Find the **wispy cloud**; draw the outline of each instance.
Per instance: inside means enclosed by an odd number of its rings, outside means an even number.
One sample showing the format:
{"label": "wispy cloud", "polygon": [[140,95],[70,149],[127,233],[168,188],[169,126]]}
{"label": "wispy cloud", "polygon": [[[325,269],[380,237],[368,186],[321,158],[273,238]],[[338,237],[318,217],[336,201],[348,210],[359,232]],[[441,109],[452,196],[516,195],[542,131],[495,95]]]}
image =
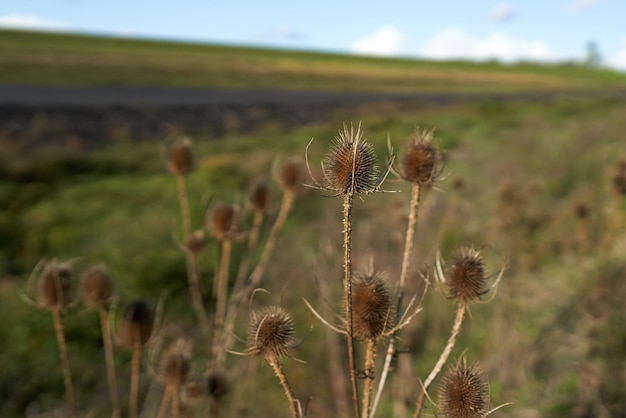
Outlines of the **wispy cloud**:
{"label": "wispy cloud", "polygon": [[45,19],[35,15],[15,13],[11,13],[0,17],[0,27],[6,28],[28,30],[38,30],[59,31],[72,29],[70,24]]}
{"label": "wispy cloud", "polygon": [[569,13],[575,13],[583,11],[598,6],[601,2],[601,0],[572,0],[565,6],[565,10]]}
{"label": "wispy cloud", "polygon": [[277,25],[267,30],[251,35],[255,40],[260,41],[270,41],[301,40],[306,38],[303,34],[285,25]]}
{"label": "wispy cloud", "polygon": [[423,57],[434,59],[457,59],[480,60],[495,59],[505,62],[513,62],[522,60],[541,61],[551,61],[555,60],[552,50],[544,40],[528,40],[513,38],[505,32],[495,32],[481,37],[472,35],[457,27],[452,27],[443,30],[427,41],[420,52]]}
{"label": "wispy cloud", "polygon": [[517,16],[517,12],[514,7],[511,3],[503,2],[505,3],[500,3],[496,4],[490,13],[489,17],[492,21],[503,22],[511,20]]}
{"label": "wispy cloud", "polygon": [[391,56],[398,55],[402,52],[404,37],[402,33],[396,28],[390,25],[386,25],[378,29],[372,33],[362,37],[356,40],[351,47],[351,51],[356,54],[364,55]]}

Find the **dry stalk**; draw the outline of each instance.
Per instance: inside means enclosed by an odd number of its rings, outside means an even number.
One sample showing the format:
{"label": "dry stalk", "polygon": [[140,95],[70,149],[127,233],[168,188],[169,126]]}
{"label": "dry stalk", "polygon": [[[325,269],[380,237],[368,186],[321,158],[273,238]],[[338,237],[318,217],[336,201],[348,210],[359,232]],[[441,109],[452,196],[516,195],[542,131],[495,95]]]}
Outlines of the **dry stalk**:
{"label": "dry stalk", "polygon": [[129,404],[130,411],[130,418],[137,418],[138,414],[138,395],[139,383],[140,369],[142,345],[141,339],[137,335],[133,342],[133,349],[131,367],[131,376],[130,399],[130,406]]}
{"label": "dry stalk", "polygon": [[164,418],[167,416],[167,412],[170,402],[172,394],[173,389],[171,385],[167,385],[164,392],[160,407],[158,413],[157,418]]}
{"label": "dry stalk", "polygon": [[200,270],[197,257],[195,253],[188,249],[184,249],[185,253],[187,272],[188,277],[190,298],[198,319],[202,334],[203,334],[207,341],[209,341],[210,329],[210,325],[202,299],[202,293],[200,283]]}
{"label": "dry stalk", "polygon": [[230,263],[230,258],[232,250],[232,240],[227,238],[222,241],[221,260],[218,268],[217,283],[217,293],[216,310],[214,320],[213,336],[212,341],[213,365],[213,370],[217,370],[219,363],[223,357],[223,352],[226,348],[223,346],[225,318],[226,315],[228,286],[228,274]]}
{"label": "dry stalk", "polygon": [[105,353],[105,357],[110,396],[113,412],[113,418],[119,418],[121,413],[121,409],[117,384],[113,351],[112,337],[111,332],[107,310],[104,306],[100,306],[99,311],[103,341]]}
{"label": "dry stalk", "polygon": [[370,414],[373,390],[375,373],[376,351],[377,350],[375,338],[369,338],[366,343],[366,349],[364,365],[364,378],[363,397],[362,418],[368,418]]}
{"label": "dry stalk", "polygon": [[182,236],[186,238],[190,235],[191,231],[191,217],[185,175],[177,175],[177,181],[178,195],[181,212],[182,224]]}
{"label": "dry stalk", "polygon": [[62,307],[58,306],[49,307],[53,317],[54,327],[57,339],[60,355],[64,378],[64,382],[66,391],[66,398],[70,417],[76,417],[77,413],[74,395],[69,360],[68,353],[60,311]]}
{"label": "dry stalk", "polygon": [[273,356],[265,358],[273,369],[281,384],[289,400],[290,406],[290,410],[292,418],[302,418],[303,416],[301,405],[289,383],[285,375],[281,365],[280,360]]}

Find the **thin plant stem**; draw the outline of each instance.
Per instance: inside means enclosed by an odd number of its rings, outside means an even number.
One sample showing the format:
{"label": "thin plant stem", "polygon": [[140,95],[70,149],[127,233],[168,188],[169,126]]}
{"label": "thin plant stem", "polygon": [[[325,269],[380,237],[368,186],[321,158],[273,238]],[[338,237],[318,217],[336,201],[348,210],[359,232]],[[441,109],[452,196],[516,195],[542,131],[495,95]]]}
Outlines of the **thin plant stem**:
{"label": "thin plant stem", "polygon": [[165,418],[167,414],[168,407],[170,403],[171,397],[172,387],[168,384],[165,389],[158,413],[157,418]]}
{"label": "thin plant stem", "polygon": [[364,367],[365,379],[364,377],[363,399],[362,418],[368,418],[369,416],[373,390],[375,373],[376,349],[376,343],[375,339],[371,338],[366,341],[366,349]]}
{"label": "thin plant stem", "polygon": [[171,386],[170,391],[171,391],[172,403],[172,417],[175,418],[180,418],[180,388],[176,385],[169,385]]}
{"label": "thin plant stem", "polygon": [[346,312],[346,333],[348,349],[348,357],[355,412],[355,416],[358,418],[360,414],[356,370],[356,364],[353,333],[352,290],[351,242],[351,218],[354,192],[352,190],[344,195],[343,213],[344,255],[344,301]]}
{"label": "thin plant stem", "polygon": [[140,366],[142,343],[139,335],[136,335],[133,344],[133,351],[131,365],[131,376],[130,399],[130,418],[137,418],[138,414],[138,394],[139,384]]}
{"label": "thin plant stem", "polygon": [[274,358],[267,359],[269,363],[272,367],[282,386],[289,401],[290,405],[290,411],[293,418],[300,418],[302,415],[300,409],[300,403],[296,396],[287,379],[282,368],[281,364],[279,360]]}
{"label": "thin plant stem", "polygon": [[261,228],[263,224],[264,216],[263,211],[255,210],[254,213],[252,227],[248,237],[247,245],[248,251],[245,258],[240,263],[238,271],[233,289],[239,290],[243,286],[243,282],[247,276],[250,262],[250,254],[258,244]]}
{"label": "thin plant stem", "polygon": [[420,417],[421,412],[428,388],[440,372],[455,345],[456,339],[460,331],[464,316],[465,311],[467,306],[465,302],[459,302],[457,309],[456,315],[451,334],[446,345],[433,369],[421,387],[420,395],[416,404],[416,409],[413,417],[416,418]]}
{"label": "thin plant stem", "polygon": [[73,390],[72,380],[67,347],[64,334],[64,330],[61,318],[60,310],[60,306],[55,306],[50,309],[53,317],[53,321],[59,349],[60,356],[64,378],[64,382],[66,391],[66,398],[70,417],[77,417],[75,400]]}
{"label": "thin plant stem", "polygon": [[186,239],[191,232],[191,219],[189,203],[185,176],[181,175],[177,175],[178,194],[181,212],[182,224],[182,230],[183,238]]}
{"label": "thin plant stem", "polygon": [[216,370],[217,363],[221,357],[220,353],[225,349],[222,343],[223,337],[227,303],[228,284],[228,274],[230,263],[230,258],[232,250],[232,240],[228,238],[222,241],[221,259],[218,269],[217,282],[216,307],[213,332],[212,345],[214,364],[213,370]]}
{"label": "thin plant stem", "polygon": [[200,325],[201,330],[204,336],[208,341],[210,329],[210,325],[204,306],[202,299],[202,293],[200,283],[200,271],[196,254],[185,248],[185,253],[189,286],[189,292],[191,301]]}
{"label": "thin plant stem", "polygon": [[108,382],[111,402],[113,411],[112,418],[119,418],[121,413],[121,409],[117,384],[111,332],[107,310],[103,305],[99,309],[102,336],[104,348]]}
{"label": "thin plant stem", "polygon": [[[410,261],[413,248],[421,192],[421,188],[419,183],[412,183],[411,198],[409,210],[409,214],[400,278],[398,288],[397,313],[401,312],[401,308],[407,276],[410,265]],[[393,358],[396,353],[396,333],[393,333],[390,337],[387,351],[377,390],[372,407],[370,417],[373,418],[376,412],[390,369]]]}

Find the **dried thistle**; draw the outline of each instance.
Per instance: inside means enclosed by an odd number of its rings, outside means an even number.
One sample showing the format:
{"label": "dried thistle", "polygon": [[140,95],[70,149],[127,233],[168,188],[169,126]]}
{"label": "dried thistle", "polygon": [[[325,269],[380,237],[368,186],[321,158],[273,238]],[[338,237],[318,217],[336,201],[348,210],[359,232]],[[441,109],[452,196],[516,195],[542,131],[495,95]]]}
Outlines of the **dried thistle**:
{"label": "dried thistle", "polygon": [[439,404],[440,409],[450,418],[482,418],[489,414],[489,392],[488,379],[482,370],[475,364],[468,366],[465,359],[457,361],[458,362],[450,368],[447,373],[443,376],[441,385],[438,392]]}
{"label": "dried thistle", "polygon": [[626,196],[626,160],[621,160],[616,167],[616,171],[612,179],[613,186],[614,190],[618,195],[622,196]]}
{"label": "dried thistle", "polygon": [[218,240],[223,240],[232,238],[236,231],[238,226],[237,218],[238,214],[238,206],[222,202],[221,202],[214,206],[213,210],[207,215],[207,226],[208,228]]}
{"label": "dried thistle", "polygon": [[74,298],[72,281],[73,277],[73,272],[68,264],[60,264],[56,261],[52,261],[46,265],[39,279],[38,294],[38,301],[40,306],[50,309],[57,308],[63,308],[72,302]]}
{"label": "dried thistle", "polygon": [[126,306],[121,326],[120,339],[123,345],[133,348],[138,342],[140,346],[145,345],[150,339],[152,332],[154,320],[153,314],[146,301],[142,299],[135,299]]}
{"label": "dried thistle", "polygon": [[376,339],[380,337],[387,331],[393,327],[394,317],[392,310],[392,301],[391,296],[384,281],[380,275],[370,275],[361,273],[355,276],[353,286],[353,296],[352,300],[353,306],[353,331],[354,337],[358,340]]}
{"label": "dried thistle", "polygon": [[193,170],[193,162],[192,143],[188,138],[184,138],[173,143],[169,150],[169,155],[168,168],[170,172],[176,175],[185,176]]}
{"label": "dried thistle", "polygon": [[427,185],[433,182],[439,172],[440,158],[436,149],[432,144],[433,136],[433,131],[417,131],[409,140],[401,163],[399,175],[406,181],[422,185]]}
{"label": "dried thistle", "polygon": [[108,270],[104,264],[99,264],[92,267],[83,274],[82,281],[82,285],[83,295],[85,302],[88,307],[97,307],[104,306],[109,303],[113,295],[113,284]]}
{"label": "dried thistle", "polygon": [[186,380],[190,370],[190,359],[188,354],[174,345],[171,349],[166,352],[161,360],[160,369],[160,374],[166,384],[178,387],[182,385]]}
{"label": "dried thistle", "polygon": [[206,236],[203,230],[197,230],[188,236],[185,243],[185,247],[190,253],[194,254],[198,254],[203,249],[206,244]]}
{"label": "dried thistle", "polygon": [[302,163],[300,158],[295,157],[291,157],[284,163],[280,170],[278,174],[278,181],[280,185],[284,190],[293,191],[295,190],[297,186],[301,183],[302,179]]}
{"label": "dried thistle", "polygon": [[[265,212],[267,209],[269,201],[269,187],[265,181],[259,181],[252,186],[249,192],[249,200],[255,212]],[[282,170],[285,171],[285,169]]]}
{"label": "dried thistle", "polygon": [[275,306],[271,306],[255,312],[251,316],[249,325],[248,348],[248,352],[253,355],[262,356],[267,360],[278,360],[287,355],[294,343],[294,325],[291,317],[283,308]]}
{"label": "dried thistle", "polygon": [[485,269],[482,257],[478,251],[471,247],[464,247],[457,251],[453,256],[452,262],[448,269],[446,283],[449,297],[455,298],[460,302],[464,304],[470,301],[475,300],[486,293],[485,286],[486,280],[485,273]]}

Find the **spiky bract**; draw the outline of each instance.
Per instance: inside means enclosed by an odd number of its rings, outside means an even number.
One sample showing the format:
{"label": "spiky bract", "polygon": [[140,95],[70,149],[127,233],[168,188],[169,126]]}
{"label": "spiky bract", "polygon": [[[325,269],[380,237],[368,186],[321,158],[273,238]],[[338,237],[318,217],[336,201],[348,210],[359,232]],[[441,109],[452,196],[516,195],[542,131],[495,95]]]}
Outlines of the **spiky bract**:
{"label": "spiky bract", "polygon": [[481,255],[478,251],[471,247],[463,247],[455,252],[451,263],[448,269],[446,282],[448,290],[449,297],[456,298],[459,302],[464,303],[477,299],[481,296],[486,293],[485,286],[486,280],[484,263]]}
{"label": "spiky bract", "polygon": [[279,359],[288,354],[289,350],[293,347],[295,330],[293,322],[291,317],[283,308],[275,306],[271,306],[255,312],[251,315],[249,327],[248,344],[248,352],[253,355],[259,355],[269,360],[274,360]]}
{"label": "spiky bract", "polygon": [[38,301],[41,306],[49,309],[56,308],[61,308],[66,306],[73,301],[74,296],[72,278],[73,280],[73,273],[69,265],[65,264],[60,264],[55,261],[51,261],[45,267],[39,278],[38,293]]}
{"label": "spiky bract", "polygon": [[128,347],[133,347],[138,341],[141,346],[147,343],[151,336],[154,320],[153,313],[145,300],[141,299],[135,299],[126,306],[121,326],[120,338],[123,344]]}
{"label": "spiky bract", "polygon": [[433,136],[432,131],[426,131],[420,132],[418,131],[411,137],[405,150],[400,169],[400,174],[403,179],[409,182],[425,185],[432,183],[436,176],[438,171],[439,157],[437,152],[432,143]]}
{"label": "spiky bract", "polygon": [[438,392],[439,404],[440,409],[450,418],[483,418],[489,413],[489,393],[488,380],[485,374],[476,364],[468,366],[465,360],[458,362],[448,370],[448,372],[443,376],[441,385]]}
{"label": "spiky bract", "polygon": [[353,313],[353,336],[358,340],[375,339],[381,336],[393,326],[394,318],[392,311],[392,301],[391,296],[384,281],[381,276],[356,273],[355,275],[352,292]]}
{"label": "spiky bract", "polygon": [[193,156],[191,148],[191,141],[186,138],[177,141],[170,146],[169,153],[168,169],[171,173],[184,176],[193,170]]}
{"label": "spiky bract", "polygon": [[335,138],[324,160],[324,179],[325,187],[340,194],[359,193],[368,193],[373,191],[377,186],[379,174],[374,149],[372,145],[366,141],[359,126],[355,132],[353,127],[344,127]]}
{"label": "spiky bract", "polygon": [[109,272],[105,265],[101,264],[92,267],[84,273],[82,280],[83,288],[83,294],[84,300],[87,306],[92,307],[103,306],[110,302],[113,295],[113,284]]}

